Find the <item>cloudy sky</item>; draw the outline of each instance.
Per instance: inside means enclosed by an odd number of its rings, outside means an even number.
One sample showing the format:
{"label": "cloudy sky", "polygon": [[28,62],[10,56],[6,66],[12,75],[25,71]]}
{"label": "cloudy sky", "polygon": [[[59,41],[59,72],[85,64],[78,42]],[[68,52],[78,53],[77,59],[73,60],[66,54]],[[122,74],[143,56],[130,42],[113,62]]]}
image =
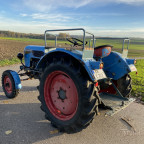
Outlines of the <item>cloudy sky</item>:
{"label": "cloudy sky", "polygon": [[7,30],[19,32],[32,33],[43,33],[47,29],[73,28],[78,28],[82,27],[89,31],[94,33],[97,36],[105,36],[128,37],[144,37],[144,0],[4,0],[0,2],[0,30]]}

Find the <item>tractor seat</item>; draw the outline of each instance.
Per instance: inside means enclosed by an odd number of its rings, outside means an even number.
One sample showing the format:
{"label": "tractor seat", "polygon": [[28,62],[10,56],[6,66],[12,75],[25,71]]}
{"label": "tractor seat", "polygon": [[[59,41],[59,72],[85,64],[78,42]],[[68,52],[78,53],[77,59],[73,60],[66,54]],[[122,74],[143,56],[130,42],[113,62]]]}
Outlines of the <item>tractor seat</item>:
{"label": "tractor seat", "polygon": [[113,47],[112,45],[100,45],[102,46],[98,46],[93,49],[98,49],[108,47],[114,48]]}
{"label": "tractor seat", "polygon": [[100,45],[102,46],[95,47],[94,50],[94,57],[97,57],[102,58],[108,56],[111,52],[111,50],[113,46],[109,45]]}

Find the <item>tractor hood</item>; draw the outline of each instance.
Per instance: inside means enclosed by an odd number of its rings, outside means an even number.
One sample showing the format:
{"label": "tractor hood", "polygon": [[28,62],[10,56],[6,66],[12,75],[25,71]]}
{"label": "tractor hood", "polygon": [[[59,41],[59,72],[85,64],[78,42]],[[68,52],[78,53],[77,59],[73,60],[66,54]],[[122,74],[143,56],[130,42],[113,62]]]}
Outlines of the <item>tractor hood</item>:
{"label": "tractor hood", "polygon": [[28,45],[30,46],[26,46],[24,50],[24,52],[25,54],[32,53],[32,51],[39,51],[40,53],[40,51],[44,52],[45,51],[45,47],[44,46],[40,46]]}
{"label": "tractor hood", "polygon": [[24,50],[24,54],[25,64],[27,67],[30,67],[30,62],[32,58],[39,59],[43,56],[45,55],[45,47],[43,46],[37,46],[29,45],[31,46],[26,46]]}

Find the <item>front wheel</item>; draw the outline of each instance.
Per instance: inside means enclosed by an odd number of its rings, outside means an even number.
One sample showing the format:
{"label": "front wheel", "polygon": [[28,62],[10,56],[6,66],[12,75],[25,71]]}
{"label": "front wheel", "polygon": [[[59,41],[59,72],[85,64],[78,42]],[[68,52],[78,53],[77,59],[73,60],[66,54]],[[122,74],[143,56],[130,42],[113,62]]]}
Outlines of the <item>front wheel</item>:
{"label": "front wheel", "polygon": [[65,63],[57,62],[59,63],[51,63],[45,70],[42,76],[40,83],[40,95],[39,99],[40,99],[42,105],[41,106],[42,110],[45,112],[46,116],[47,119],[51,121],[51,123],[61,131],[64,131],[68,133],[75,132],[79,131],[88,126],[92,121],[94,117],[96,108],[97,96],[98,93],[97,88],[95,88],[93,83],[89,81],[88,77],[84,77],[82,73],[69,65]]}
{"label": "front wheel", "polygon": [[3,90],[6,96],[7,97],[11,99],[11,98],[15,98],[18,94],[19,92],[20,91],[16,89],[15,86],[14,80],[10,72],[10,70],[7,70],[3,72],[2,77],[2,84]]}

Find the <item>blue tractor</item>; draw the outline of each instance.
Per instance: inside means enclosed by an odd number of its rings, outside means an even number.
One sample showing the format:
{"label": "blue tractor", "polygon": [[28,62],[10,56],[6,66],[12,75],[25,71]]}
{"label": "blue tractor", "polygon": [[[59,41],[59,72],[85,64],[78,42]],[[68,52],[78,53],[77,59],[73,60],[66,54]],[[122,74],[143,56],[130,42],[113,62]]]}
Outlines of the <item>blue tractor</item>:
{"label": "blue tractor", "polygon": [[[92,121],[95,115],[98,114],[98,106],[103,106],[111,110],[106,113],[106,115],[112,115],[119,111],[130,104],[134,99],[128,98],[132,89],[131,84],[131,78],[129,74],[132,71],[136,71],[135,63],[135,59],[128,59],[127,56],[128,49],[126,50],[123,49],[123,54],[111,51],[112,47],[111,45],[106,45],[95,47],[95,39],[93,34],[86,32],[84,29],[80,28],[78,29],[71,29],[49,30],[45,30],[45,46],[27,46],[24,50],[24,54],[19,53],[17,57],[20,59],[22,64],[18,73],[14,71],[10,70],[4,71],[2,77],[2,86],[6,96],[9,98],[13,98],[18,95],[19,91],[22,87],[20,77],[25,76],[29,76],[26,80],[34,78],[35,79],[39,79],[40,85],[37,87],[40,95],[38,97],[41,103],[41,108],[44,113],[46,118],[50,121],[53,126],[57,127],[60,131],[64,131],[68,133],[75,132],[79,131],[87,127]],[[57,44],[57,33],[55,36],[55,46],[51,47],[47,43],[47,34],[53,32],[58,32],[61,31],[65,31],[63,32],[72,31],[74,32],[81,31],[83,35],[81,39],[74,37],[66,37],[68,44],[65,45],[73,44],[68,48],[60,48]],[[92,36],[92,46],[91,44],[87,47],[88,42],[86,37],[86,33]],[[22,61],[24,55],[25,63],[24,65]],[[79,49],[80,46],[83,49]],[[23,73],[20,71],[24,71]]]}

